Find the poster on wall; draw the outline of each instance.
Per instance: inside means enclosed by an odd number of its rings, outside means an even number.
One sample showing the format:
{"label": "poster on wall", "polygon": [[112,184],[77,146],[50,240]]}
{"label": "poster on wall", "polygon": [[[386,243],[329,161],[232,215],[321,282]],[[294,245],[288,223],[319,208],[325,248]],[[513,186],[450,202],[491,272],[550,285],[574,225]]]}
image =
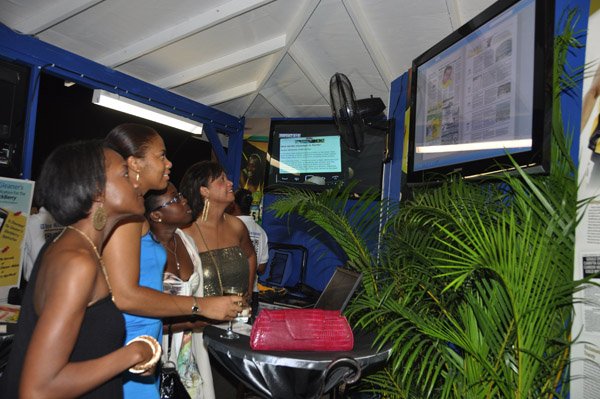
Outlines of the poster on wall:
{"label": "poster on wall", "polygon": [[[600,126],[599,122],[600,110],[600,47],[596,45],[600,40],[600,0],[591,0],[585,59],[586,70],[583,81],[582,112],[579,155],[579,181],[578,200],[591,199],[589,205],[584,209],[576,233],[574,275],[575,281],[600,272]],[[574,305],[575,312],[571,336],[577,337],[577,342],[571,349],[571,398],[600,398],[600,287],[589,285],[576,295],[580,301]],[[592,279],[599,284],[600,279]]]}
{"label": "poster on wall", "polygon": [[24,180],[0,177],[0,302],[6,302],[10,288],[18,286],[20,278],[20,267],[22,255],[22,242],[25,234],[25,230],[28,216],[31,209],[34,185],[33,181]]}
{"label": "poster on wall", "polygon": [[241,165],[242,169],[240,175],[239,188],[246,189],[253,193],[253,200],[251,210],[251,216],[253,216],[254,220],[260,223],[262,218],[262,201],[265,176],[265,163],[268,144],[268,138],[257,138],[251,137],[244,140],[243,149],[242,161]]}

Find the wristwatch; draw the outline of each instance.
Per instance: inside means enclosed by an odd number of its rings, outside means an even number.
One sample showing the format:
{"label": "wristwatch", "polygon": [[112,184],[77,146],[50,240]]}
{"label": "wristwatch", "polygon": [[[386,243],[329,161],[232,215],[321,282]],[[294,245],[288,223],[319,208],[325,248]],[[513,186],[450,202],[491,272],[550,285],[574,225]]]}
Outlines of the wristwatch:
{"label": "wristwatch", "polygon": [[196,297],[194,296],[192,296],[193,300],[193,305],[191,309],[193,315],[197,315],[199,313],[200,309],[198,305],[198,301]]}

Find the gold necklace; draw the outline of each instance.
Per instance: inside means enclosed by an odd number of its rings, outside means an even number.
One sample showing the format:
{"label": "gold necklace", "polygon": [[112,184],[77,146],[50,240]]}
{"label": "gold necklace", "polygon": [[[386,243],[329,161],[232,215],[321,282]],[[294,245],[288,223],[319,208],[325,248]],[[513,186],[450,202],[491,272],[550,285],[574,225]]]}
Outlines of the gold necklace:
{"label": "gold necklace", "polygon": [[215,269],[217,274],[218,280],[222,295],[223,293],[223,286],[219,269],[215,259],[211,251],[208,246],[197,221],[194,222],[199,232],[201,238],[213,263]]}
{"label": "gold necklace", "polygon": [[[110,293],[112,294],[112,289],[108,278],[108,274],[106,270],[104,262],[96,246],[91,239],[86,233],[79,229],[71,225],[65,227],[79,233],[82,237],[86,239],[92,247],[96,256],[101,269],[105,278]],[[114,296],[111,295],[111,299],[112,299],[114,303]]]}

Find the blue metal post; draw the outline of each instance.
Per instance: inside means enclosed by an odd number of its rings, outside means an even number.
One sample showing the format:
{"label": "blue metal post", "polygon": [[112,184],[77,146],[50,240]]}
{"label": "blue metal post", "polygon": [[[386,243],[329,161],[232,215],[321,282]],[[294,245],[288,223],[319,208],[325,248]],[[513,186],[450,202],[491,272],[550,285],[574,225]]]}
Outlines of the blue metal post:
{"label": "blue metal post", "polygon": [[39,95],[39,84],[42,70],[40,66],[31,68],[27,101],[26,117],[24,131],[22,166],[22,178],[31,180],[33,156],[33,149],[35,137],[35,133],[38,101]]}

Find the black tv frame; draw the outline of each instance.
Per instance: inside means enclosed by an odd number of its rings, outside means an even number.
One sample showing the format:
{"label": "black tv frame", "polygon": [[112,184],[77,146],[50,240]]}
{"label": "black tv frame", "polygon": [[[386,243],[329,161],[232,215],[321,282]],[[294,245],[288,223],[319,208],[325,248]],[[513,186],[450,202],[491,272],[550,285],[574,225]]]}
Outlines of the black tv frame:
{"label": "black tv frame", "polygon": [[[289,186],[316,191],[321,191],[334,186],[333,179],[333,175],[340,175],[336,180],[340,182],[345,182],[347,175],[344,170],[344,167],[347,155],[345,152],[341,135],[337,129],[333,120],[329,119],[314,119],[306,120],[302,119],[274,120],[271,121],[267,158],[265,164],[265,192],[269,192],[275,190],[280,187]],[[310,134],[314,137],[323,136],[338,136],[340,139],[340,152],[341,170],[337,173],[313,173],[326,179],[326,184],[323,185],[289,181],[288,182],[274,181],[275,177],[280,174],[280,170],[276,163],[279,161],[279,148],[274,148],[276,140],[273,138],[278,129],[285,126],[294,127],[301,127],[301,130],[286,132],[287,133],[293,133]],[[312,126],[327,126],[329,130],[321,132],[306,133]],[[306,177],[307,173],[302,173],[298,175],[302,180]]]}
{"label": "black tv frame", "polygon": [[[385,146],[385,137],[380,130],[369,127],[365,130],[365,146],[360,153],[349,151],[341,139],[341,135],[332,118],[323,118],[303,119],[271,119],[268,151],[265,164],[265,181],[264,192],[274,192],[279,188],[287,186],[319,192],[334,187],[334,180],[329,181],[330,184],[321,185],[315,184],[305,184],[289,182],[276,182],[274,175],[278,170],[277,164],[278,158],[278,153],[275,147],[274,135],[276,130],[283,126],[299,126],[303,129],[309,129],[313,126],[326,125],[323,135],[340,137],[341,163],[342,169],[335,183],[347,184],[352,180],[356,180],[357,184],[352,188],[351,198],[358,198],[368,190],[373,189],[380,191],[382,187],[383,157]],[[322,176],[328,173],[321,173]]]}
{"label": "black tv frame", "polygon": [[[532,121],[532,148],[528,151],[511,154],[512,158],[529,173],[549,173],[550,164],[551,126],[552,102],[552,83],[554,40],[554,0],[535,0],[535,8],[534,55]],[[496,2],[478,15],[419,56],[414,59],[411,72],[410,116],[407,184],[412,185],[425,184],[442,180],[443,176],[452,173],[467,177],[475,177],[511,169],[513,166],[508,155],[495,156],[474,161],[460,162],[438,167],[433,167],[418,171],[414,169],[415,153],[415,134],[416,106],[418,99],[418,74],[420,66],[438,55],[448,48],[479,29],[485,24],[514,5],[524,0],[508,0]]]}

